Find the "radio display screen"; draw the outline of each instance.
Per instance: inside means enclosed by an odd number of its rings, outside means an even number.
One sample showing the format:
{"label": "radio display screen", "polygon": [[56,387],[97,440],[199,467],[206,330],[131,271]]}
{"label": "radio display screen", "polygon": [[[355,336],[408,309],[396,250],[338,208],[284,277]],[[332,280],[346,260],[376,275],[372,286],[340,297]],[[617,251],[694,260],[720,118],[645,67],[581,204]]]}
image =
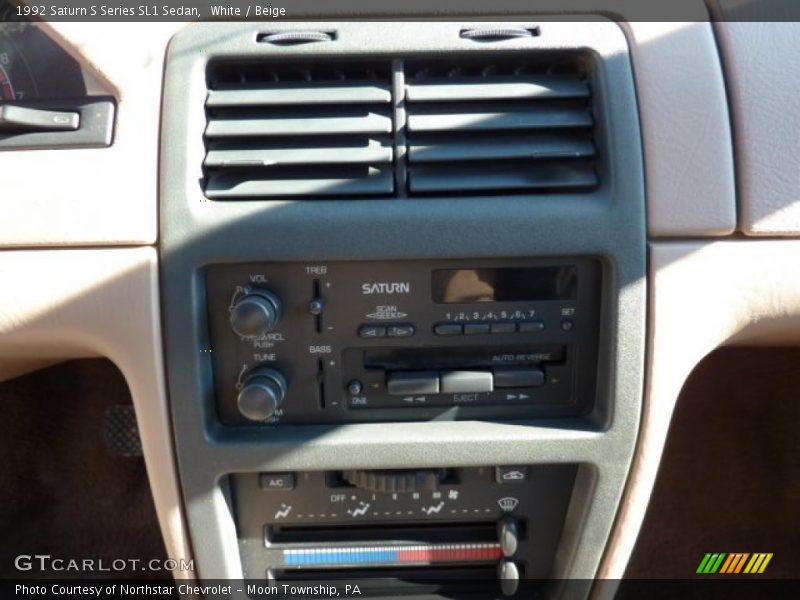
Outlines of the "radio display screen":
{"label": "radio display screen", "polygon": [[432,294],[434,302],[440,304],[457,304],[557,300],[575,300],[577,293],[577,269],[573,266],[560,266],[556,267],[487,268],[447,270],[433,270],[432,275]]}

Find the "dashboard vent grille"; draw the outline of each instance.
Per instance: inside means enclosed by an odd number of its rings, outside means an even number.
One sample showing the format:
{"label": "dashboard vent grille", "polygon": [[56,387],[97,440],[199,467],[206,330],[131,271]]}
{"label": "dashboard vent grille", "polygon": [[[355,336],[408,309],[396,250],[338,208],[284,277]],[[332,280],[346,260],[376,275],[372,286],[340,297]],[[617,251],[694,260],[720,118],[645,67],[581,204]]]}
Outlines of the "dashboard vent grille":
{"label": "dashboard vent grille", "polygon": [[355,62],[330,65],[303,64],[293,65],[255,63],[213,65],[209,72],[205,137],[204,184],[206,197],[217,200],[275,198],[373,197],[393,194],[395,187],[393,166],[393,111],[390,63],[375,64]]}
{"label": "dashboard vent grille", "polygon": [[434,61],[408,62],[405,68],[406,87],[408,186],[411,195],[520,193],[583,191],[597,186],[591,91],[583,64],[573,58],[534,63],[515,61],[470,62]]}

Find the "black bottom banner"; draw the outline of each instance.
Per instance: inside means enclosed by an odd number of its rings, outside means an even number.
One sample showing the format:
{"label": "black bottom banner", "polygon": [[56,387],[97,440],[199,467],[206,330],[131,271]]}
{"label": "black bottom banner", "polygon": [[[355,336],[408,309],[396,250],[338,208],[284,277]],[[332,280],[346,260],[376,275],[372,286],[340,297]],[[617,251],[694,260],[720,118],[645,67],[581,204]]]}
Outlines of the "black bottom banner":
{"label": "black bottom banner", "polygon": [[400,580],[380,579],[291,581],[271,582],[264,580],[200,580],[192,581],[152,580],[88,580],[74,579],[0,580],[0,598],[92,599],[101,598],[183,598],[216,600],[231,599],[291,599],[344,598],[426,600],[483,600],[517,598],[525,600],[559,598],[570,599],[592,598],[631,600],[644,598],[648,600],[669,599],[711,599],[718,600],[800,598],[800,579],[738,579],[721,578],[670,580],[657,579],[621,580],[521,580],[517,582],[475,579],[464,579],[459,581],[430,579]]}

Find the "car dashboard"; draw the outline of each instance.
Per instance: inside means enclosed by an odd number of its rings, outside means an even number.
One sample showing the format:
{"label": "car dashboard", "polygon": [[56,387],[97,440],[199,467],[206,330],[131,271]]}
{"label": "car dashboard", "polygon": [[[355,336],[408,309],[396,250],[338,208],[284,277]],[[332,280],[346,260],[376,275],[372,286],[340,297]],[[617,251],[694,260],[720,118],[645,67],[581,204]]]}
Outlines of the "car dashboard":
{"label": "car dashboard", "polygon": [[726,19],[726,2],[688,2],[698,19],[679,22],[642,22],[616,6],[558,14],[529,11],[476,16],[449,9],[431,21],[414,3],[390,16],[320,10],[260,20],[113,22],[23,19],[9,3],[0,8],[0,207],[0,388],[68,361],[105,359],[117,368],[131,399],[124,421],[135,434],[134,448],[111,444],[117,455],[141,455],[143,485],[167,556],[193,565],[170,574],[178,581],[244,581],[260,586],[315,582],[358,583],[363,597],[596,597],[613,592],[626,574],[641,578],[644,536],[660,497],[685,391],[708,357],[736,345],[754,353],[797,344],[800,288],[793,274],[800,251],[791,109],[798,101],[785,77],[797,24]]}

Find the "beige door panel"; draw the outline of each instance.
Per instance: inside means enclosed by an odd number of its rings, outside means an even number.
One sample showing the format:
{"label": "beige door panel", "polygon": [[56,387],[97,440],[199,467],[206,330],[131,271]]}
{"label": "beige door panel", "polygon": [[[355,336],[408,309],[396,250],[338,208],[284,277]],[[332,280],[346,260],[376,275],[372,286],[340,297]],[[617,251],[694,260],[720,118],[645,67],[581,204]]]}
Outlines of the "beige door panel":
{"label": "beige door panel", "polygon": [[[157,254],[155,249],[144,247],[134,249],[0,251],[0,373],[7,375],[16,370],[27,370],[61,359],[94,356],[105,356],[117,365],[125,377],[132,396],[149,479],[168,557],[191,559],[173,450],[169,410],[166,396],[159,310]],[[190,577],[191,573],[176,572],[177,577]]]}
{"label": "beige door panel", "polygon": [[636,453],[616,524],[599,572],[600,578],[617,579],[622,577],[641,526],[657,473],[676,400],[691,371],[707,355],[720,346],[731,344],[764,345],[796,345],[800,339],[800,241],[730,241],[698,242],[654,243],[650,245],[649,338],[645,398],[641,428]]}

